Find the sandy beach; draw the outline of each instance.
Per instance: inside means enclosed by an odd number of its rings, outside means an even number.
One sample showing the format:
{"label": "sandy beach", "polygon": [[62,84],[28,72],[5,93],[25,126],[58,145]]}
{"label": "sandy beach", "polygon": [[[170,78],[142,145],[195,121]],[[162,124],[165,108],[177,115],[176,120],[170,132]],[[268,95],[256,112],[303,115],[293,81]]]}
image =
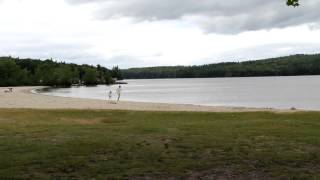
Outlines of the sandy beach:
{"label": "sandy beach", "polygon": [[2,87],[0,90],[0,108],[16,108],[39,109],[99,109],[122,110],[152,111],[188,111],[211,112],[239,112],[260,111],[293,112],[290,110],[282,110],[272,109],[256,108],[234,107],[201,106],[195,105],[171,104],[161,103],[155,103],[133,102],[122,101],[117,104],[102,100],[87,99],[77,98],[73,98],[50,96],[35,93],[31,92],[36,89],[40,89],[44,87],[15,87],[12,93],[7,93],[3,92],[8,88]]}

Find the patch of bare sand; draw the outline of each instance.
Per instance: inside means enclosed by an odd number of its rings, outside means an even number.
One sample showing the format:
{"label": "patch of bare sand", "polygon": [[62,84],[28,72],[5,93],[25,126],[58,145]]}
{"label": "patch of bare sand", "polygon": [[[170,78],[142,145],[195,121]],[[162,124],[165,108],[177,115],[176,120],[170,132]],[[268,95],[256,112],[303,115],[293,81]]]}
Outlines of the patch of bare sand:
{"label": "patch of bare sand", "polygon": [[91,99],[73,98],[51,96],[33,93],[31,91],[36,89],[45,88],[43,87],[15,87],[13,93],[5,93],[4,90],[8,88],[0,88],[0,108],[15,108],[38,109],[95,109],[124,110],[147,111],[171,111],[212,112],[246,112],[261,111],[284,112],[295,112],[298,110],[281,110],[262,108],[229,107],[217,106],[209,106],[189,105],[177,104],[155,103],[134,102],[122,101],[116,104],[107,102],[109,101]]}

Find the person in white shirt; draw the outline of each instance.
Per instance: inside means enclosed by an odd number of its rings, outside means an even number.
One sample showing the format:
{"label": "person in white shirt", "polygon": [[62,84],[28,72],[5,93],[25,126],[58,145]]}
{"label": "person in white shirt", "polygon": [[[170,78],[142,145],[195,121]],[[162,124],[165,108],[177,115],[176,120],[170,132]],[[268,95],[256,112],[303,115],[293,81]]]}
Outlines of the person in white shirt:
{"label": "person in white shirt", "polygon": [[120,101],[121,91],[121,86],[120,84],[116,91],[118,96],[117,101],[118,103]]}

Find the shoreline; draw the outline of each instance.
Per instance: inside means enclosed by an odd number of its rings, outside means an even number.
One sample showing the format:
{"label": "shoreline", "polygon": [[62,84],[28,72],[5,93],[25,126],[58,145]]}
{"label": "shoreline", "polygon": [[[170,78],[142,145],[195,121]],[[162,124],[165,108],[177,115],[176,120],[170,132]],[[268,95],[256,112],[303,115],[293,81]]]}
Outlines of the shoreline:
{"label": "shoreline", "polygon": [[17,109],[21,108],[26,109],[65,109],[108,110],[122,110],[145,111],[165,111],[172,112],[176,111],[187,112],[254,112],[258,111],[273,112],[291,112],[308,111],[306,110],[275,109],[265,108],[234,107],[220,106],[208,106],[185,104],[154,103],[148,102],[141,102],[121,101],[118,103],[111,103],[106,100],[88,99],[83,98],[63,97],[46,95],[34,92],[38,90],[47,87],[41,86],[31,86],[27,87],[15,87],[13,93],[5,93],[4,90],[8,88],[2,86],[0,89],[0,108],[4,108]]}

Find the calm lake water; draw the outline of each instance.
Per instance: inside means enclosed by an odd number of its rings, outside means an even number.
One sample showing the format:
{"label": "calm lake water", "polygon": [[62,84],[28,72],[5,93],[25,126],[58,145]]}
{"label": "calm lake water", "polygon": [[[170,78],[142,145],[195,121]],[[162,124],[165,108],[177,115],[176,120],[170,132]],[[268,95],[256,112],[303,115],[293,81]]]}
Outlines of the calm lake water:
{"label": "calm lake water", "polygon": [[[151,102],[204,105],[215,106],[231,106],[262,107],[288,109],[292,107],[301,109],[320,110],[320,76],[297,76],[293,77],[260,77],[238,78],[217,78],[195,79],[163,79],[141,80],[126,80],[127,85],[122,85],[122,100],[130,101]],[[92,87],[78,87],[51,89],[43,94],[67,97],[74,97],[100,99],[107,99],[107,92],[111,89],[115,92],[116,86],[101,86]],[[116,94],[114,93],[112,98],[116,98]]]}

